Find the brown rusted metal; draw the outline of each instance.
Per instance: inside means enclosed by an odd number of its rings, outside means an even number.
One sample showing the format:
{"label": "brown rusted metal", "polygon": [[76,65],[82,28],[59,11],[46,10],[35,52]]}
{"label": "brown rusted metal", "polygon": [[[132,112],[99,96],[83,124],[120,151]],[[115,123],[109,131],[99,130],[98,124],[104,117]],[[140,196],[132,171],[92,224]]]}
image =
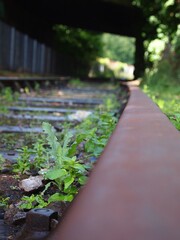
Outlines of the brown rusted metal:
{"label": "brown rusted metal", "polygon": [[180,134],[172,125],[167,118],[151,100],[136,87],[130,85],[131,94],[129,102],[118,124],[88,181],[87,185],[82,189],[64,218],[62,222],[48,239],[53,240],[61,239],[64,240],[149,240],[180,240],[180,229],[179,225],[180,221]]}

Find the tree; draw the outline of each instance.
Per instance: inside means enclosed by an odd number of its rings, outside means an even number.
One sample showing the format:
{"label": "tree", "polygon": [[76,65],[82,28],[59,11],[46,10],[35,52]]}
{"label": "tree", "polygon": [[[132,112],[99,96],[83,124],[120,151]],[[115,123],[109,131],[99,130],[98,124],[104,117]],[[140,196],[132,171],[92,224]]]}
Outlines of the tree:
{"label": "tree", "polygon": [[71,28],[67,26],[63,25],[55,25],[54,29],[56,33],[56,44],[59,51],[59,52],[73,57],[76,62],[76,65],[79,69],[78,73],[81,75],[87,75],[89,71],[91,65],[96,58],[101,53],[102,49],[101,34],[84,30],[83,30],[79,28]]}
{"label": "tree", "polygon": [[145,40],[146,56],[146,61],[152,62],[146,70],[146,75],[142,83],[147,83],[148,85],[157,86],[159,85],[167,87],[168,86],[177,85],[179,80],[180,72],[179,68],[180,52],[180,26],[179,22],[180,14],[180,7],[179,0],[154,0],[150,1],[146,0],[133,0],[134,4],[142,9],[147,21],[144,27],[144,30],[142,34]]}
{"label": "tree", "polygon": [[[133,4],[141,8],[142,8],[144,15],[147,20],[142,34],[144,39],[146,40],[145,42],[145,46],[146,50],[148,50],[149,45],[150,43],[150,51],[146,52],[147,60],[153,61],[153,59],[157,59],[160,60],[160,58],[153,57],[152,54],[154,54],[154,50],[160,46],[162,50],[161,52],[165,49],[168,44],[174,45],[175,41],[176,38],[177,40],[179,22],[180,14],[180,7],[179,0],[151,0],[153,1],[145,0],[133,0]],[[155,40],[156,41],[153,45],[151,42]]]}
{"label": "tree", "polygon": [[134,62],[134,56],[135,48],[134,44],[135,40],[134,38],[124,37],[116,35],[105,33],[102,36],[103,50],[101,56],[101,57],[108,58],[112,60],[119,61],[131,64],[135,63]]}
{"label": "tree", "polygon": [[151,0],[153,1],[145,0],[133,0],[133,4],[141,8],[142,8],[145,18],[146,16],[147,22],[144,28],[143,36],[147,39],[151,40],[157,38],[161,39],[166,36],[171,41],[174,37],[176,34],[179,22],[180,13],[180,9],[179,0]]}

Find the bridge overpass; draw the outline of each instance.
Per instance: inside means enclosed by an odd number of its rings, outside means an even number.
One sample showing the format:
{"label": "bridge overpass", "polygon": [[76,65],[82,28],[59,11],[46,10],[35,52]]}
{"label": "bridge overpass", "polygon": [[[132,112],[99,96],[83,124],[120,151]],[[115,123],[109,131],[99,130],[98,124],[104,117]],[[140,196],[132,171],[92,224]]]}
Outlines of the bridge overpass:
{"label": "bridge overpass", "polygon": [[100,32],[107,32],[136,38],[135,68],[135,73],[136,77],[140,76],[143,72],[144,68],[144,57],[143,40],[141,36],[143,25],[145,21],[141,10],[138,8],[132,5],[132,1],[116,0],[64,0],[40,0],[36,1],[34,0],[29,1],[25,0],[1,0],[4,10],[3,18],[5,22],[14,26],[20,31],[25,33],[38,40],[47,44],[52,47],[53,45],[53,39],[54,33],[52,29],[55,24],[65,24],[72,27],[79,27]]}

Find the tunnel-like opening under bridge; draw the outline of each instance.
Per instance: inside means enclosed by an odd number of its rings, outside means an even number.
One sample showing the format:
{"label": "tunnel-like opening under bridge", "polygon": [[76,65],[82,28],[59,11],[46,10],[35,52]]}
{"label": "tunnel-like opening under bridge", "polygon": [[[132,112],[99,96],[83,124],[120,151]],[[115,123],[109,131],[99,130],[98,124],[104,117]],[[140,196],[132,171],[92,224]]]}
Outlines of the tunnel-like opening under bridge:
{"label": "tunnel-like opening under bridge", "polygon": [[77,27],[100,32],[106,32],[136,38],[135,46],[136,48],[135,55],[135,78],[142,76],[144,69],[144,53],[142,33],[143,26],[145,22],[141,9],[134,7],[131,0],[127,1],[121,0],[85,0],[87,1],[79,0],[74,1],[72,0],[39,0],[37,1],[33,0],[29,1],[25,0],[5,0],[7,1],[2,1],[4,10],[3,17],[5,22],[14,26],[20,31],[25,33],[38,40],[47,44],[52,47],[53,45],[53,35],[54,37],[53,26],[56,24],[64,24],[73,27]]}

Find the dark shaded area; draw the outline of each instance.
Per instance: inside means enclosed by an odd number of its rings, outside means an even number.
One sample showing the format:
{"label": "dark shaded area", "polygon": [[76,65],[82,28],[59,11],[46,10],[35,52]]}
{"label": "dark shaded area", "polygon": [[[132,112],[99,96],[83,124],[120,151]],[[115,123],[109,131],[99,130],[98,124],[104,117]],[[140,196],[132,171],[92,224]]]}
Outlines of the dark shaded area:
{"label": "dark shaded area", "polygon": [[32,37],[53,47],[53,40],[54,34],[52,28],[55,24],[65,24],[72,27],[80,27],[85,29],[103,32],[107,32],[136,38],[138,39],[136,57],[135,56],[136,77],[142,73],[144,69],[144,64],[142,44],[139,43],[142,42],[141,33],[144,22],[143,14],[139,8],[130,5],[118,4],[110,2],[105,2],[98,0],[85,1],[81,0],[76,1],[68,0],[61,0],[63,1],[56,0],[52,1],[46,0],[41,0],[37,1],[33,0],[29,1],[23,0],[6,0],[4,3],[5,14],[4,15],[4,20],[8,23],[16,27],[20,31],[26,33]]}

